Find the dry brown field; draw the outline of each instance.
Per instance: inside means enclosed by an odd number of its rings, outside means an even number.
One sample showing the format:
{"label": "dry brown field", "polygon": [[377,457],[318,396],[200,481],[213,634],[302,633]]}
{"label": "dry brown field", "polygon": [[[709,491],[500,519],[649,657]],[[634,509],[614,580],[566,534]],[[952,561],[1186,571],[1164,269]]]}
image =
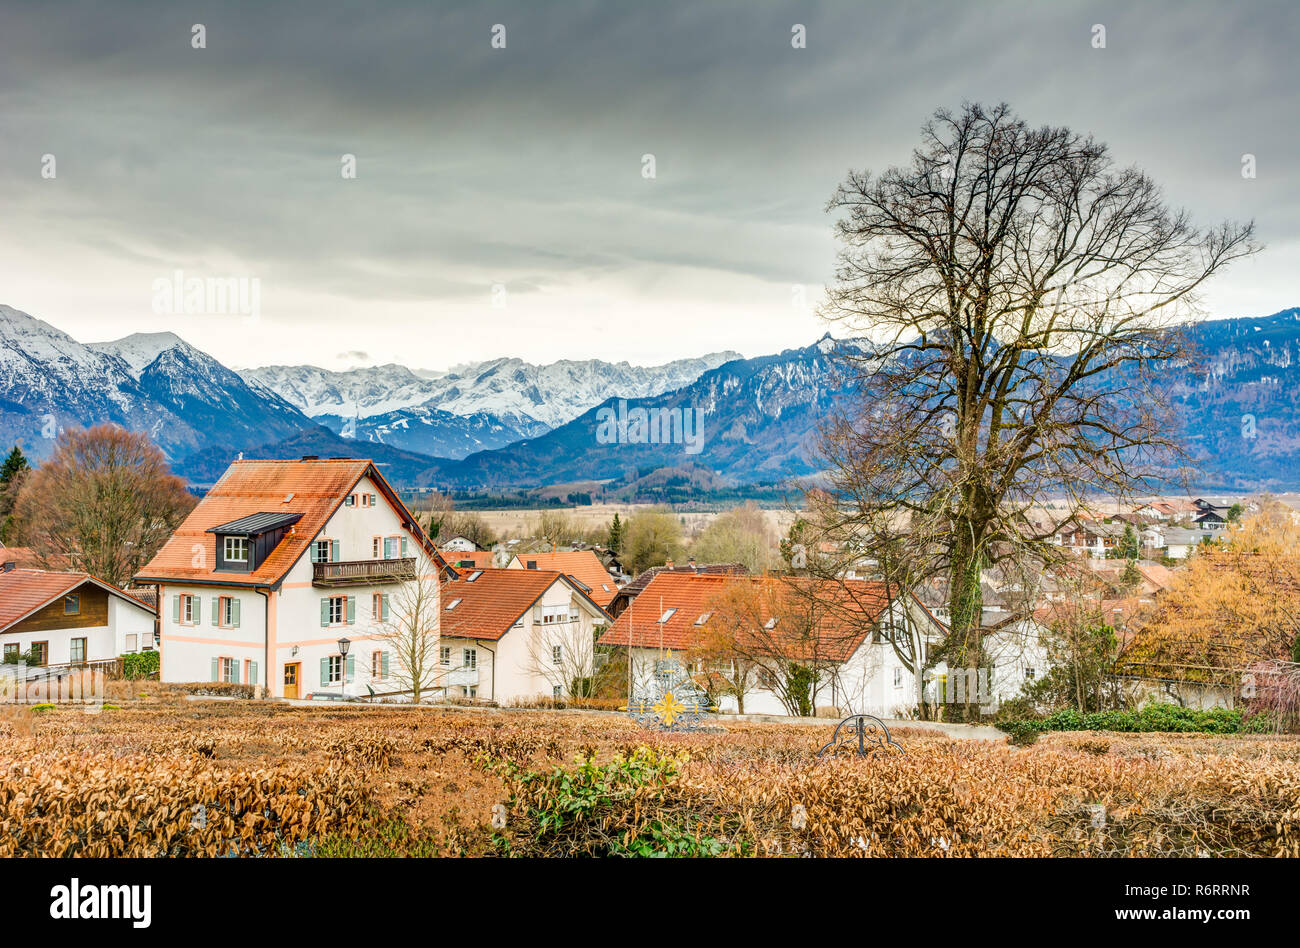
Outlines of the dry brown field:
{"label": "dry brown field", "polygon": [[299,707],[249,700],[188,700],[180,687],[115,683],[110,704],[98,715],[73,707],[0,709],[0,855],[528,856],[695,855],[800,856],[1300,855],[1300,741],[1294,738],[1143,734],[1052,734],[1025,748],[998,741],[955,740],[906,727],[894,734],[906,753],[868,758],[817,758],[816,752],[832,728],[720,721],[710,732],[678,734],[649,731],[622,715],[581,712],[398,707]]}

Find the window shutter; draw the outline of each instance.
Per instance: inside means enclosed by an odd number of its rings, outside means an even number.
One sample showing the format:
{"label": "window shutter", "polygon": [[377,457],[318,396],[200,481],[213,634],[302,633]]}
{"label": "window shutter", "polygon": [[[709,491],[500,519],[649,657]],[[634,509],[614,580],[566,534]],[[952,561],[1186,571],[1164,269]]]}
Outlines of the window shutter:
{"label": "window shutter", "polygon": [[385,621],[389,620],[389,594],[381,594],[382,620]]}
{"label": "window shutter", "polygon": [[330,598],[324,598],[320,600],[321,610],[321,626],[326,627],[330,625]]}
{"label": "window shutter", "polygon": [[201,624],[202,618],[202,596],[193,596],[193,607],[194,611],[193,620],[193,624],[197,625]]}
{"label": "window shutter", "polygon": [[381,676],[385,679],[389,677],[389,651],[384,651],[381,655]]}
{"label": "window shutter", "polygon": [[393,559],[392,538],[386,537],[383,541],[383,549],[384,559]]}
{"label": "window shutter", "polygon": [[220,620],[219,597],[213,597],[211,601],[212,603],[212,615],[211,624],[215,626],[220,625]]}
{"label": "window shutter", "polygon": [[346,620],[349,625],[355,624],[356,608],[356,598],[351,596],[347,597],[346,608]]}
{"label": "window shutter", "polygon": [[330,679],[329,670],[329,657],[320,658],[320,683],[322,687],[328,684]]}
{"label": "window shutter", "polygon": [[[237,628],[240,626],[240,620],[241,616],[240,609],[240,600],[236,599],[233,599],[232,604],[232,625]],[[255,684],[257,682],[251,682]]]}
{"label": "window shutter", "polygon": [[370,497],[370,506],[372,507],[377,506],[377,495],[371,492]]}
{"label": "window shutter", "polygon": [[211,681],[216,682],[219,680],[219,659],[215,658],[211,658]]}
{"label": "window shutter", "polygon": [[231,666],[232,668],[232,675],[231,682],[236,684],[240,683],[240,662],[237,660],[232,660]]}
{"label": "window shutter", "polygon": [[348,654],[346,661],[346,674],[348,678],[355,678],[355,654]]}
{"label": "window shutter", "polygon": [[249,684],[254,686],[258,684],[258,663],[255,661],[251,661],[249,669]]}
{"label": "window shutter", "polygon": [[405,558],[408,554],[408,538],[404,536],[401,539],[401,556]]}
{"label": "window shutter", "polygon": [[330,540],[330,562],[339,562],[339,543],[335,540]]}
{"label": "window shutter", "polygon": [[176,595],[172,597],[173,605],[173,622],[179,623],[181,614],[180,595]]}

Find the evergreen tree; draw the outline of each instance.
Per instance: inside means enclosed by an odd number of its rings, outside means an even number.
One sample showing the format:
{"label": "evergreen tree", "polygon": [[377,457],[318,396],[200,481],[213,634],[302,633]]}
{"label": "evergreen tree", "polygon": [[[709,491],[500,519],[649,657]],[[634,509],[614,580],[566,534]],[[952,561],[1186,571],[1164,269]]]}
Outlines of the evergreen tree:
{"label": "evergreen tree", "polygon": [[15,445],[0,467],[0,487],[6,487],[20,474],[30,469],[30,466],[20,447]]}
{"label": "evergreen tree", "polygon": [[623,528],[619,514],[616,512],[610,525],[608,534],[607,545],[614,553],[618,553],[622,542]]}

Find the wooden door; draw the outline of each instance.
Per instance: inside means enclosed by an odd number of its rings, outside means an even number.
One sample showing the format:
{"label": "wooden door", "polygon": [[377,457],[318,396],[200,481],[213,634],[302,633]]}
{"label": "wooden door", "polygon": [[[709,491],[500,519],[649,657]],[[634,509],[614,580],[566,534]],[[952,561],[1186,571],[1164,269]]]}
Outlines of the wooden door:
{"label": "wooden door", "polygon": [[300,663],[293,663],[284,665],[284,676],[283,681],[285,698],[299,698],[299,693],[298,682]]}

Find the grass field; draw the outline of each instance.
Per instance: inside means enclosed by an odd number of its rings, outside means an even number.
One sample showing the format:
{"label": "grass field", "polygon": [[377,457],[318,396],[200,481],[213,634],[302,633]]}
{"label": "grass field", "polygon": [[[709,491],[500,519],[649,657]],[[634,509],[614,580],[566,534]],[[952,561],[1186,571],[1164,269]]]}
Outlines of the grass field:
{"label": "grass field", "polygon": [[473,709],[294,707],[265,701],[187,701],[178,687],[118,683],[107,710],[5,708],[0,713],[0,855],[743,855],[1300,855],[1300,739],[1280,737],[1076,733],[1047,735],[1030,747],[953,739],[907,728],[895,733],[906,754],[866,759],[817,759],[815,753],[832,728],[724,722],[711,733],[653,733],[618,715]]}

